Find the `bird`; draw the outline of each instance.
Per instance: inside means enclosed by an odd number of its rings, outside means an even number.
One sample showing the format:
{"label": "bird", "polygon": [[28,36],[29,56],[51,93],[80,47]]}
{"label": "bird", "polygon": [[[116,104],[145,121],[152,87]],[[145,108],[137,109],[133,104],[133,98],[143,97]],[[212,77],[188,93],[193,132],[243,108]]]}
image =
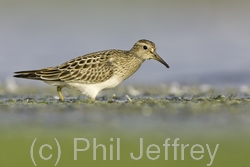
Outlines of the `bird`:
{"label": "bird", "polygon": [[113,88],[132,75],[137,71],[145,60],[154,59],[161,63],[166,67],[169,68],[169,66],[156,52],[156,46],[151,40],[142,39],[137,41],[130,50],[121,50],[113,49],[95,52],[83,55],[70,60],[60,65],[52,67],[44,68],[36,70],[19,71],[15,72],[13,77],[36,80],[44,81],[46,83],[57,87],[57,91],[60,101],[64,101],[64,97],[62,93],[62,88],[66,87],[67,88],[77,90],[81,92],[84,95],[88,96],[91,100],[95,100],[96,96],[103,90]]}

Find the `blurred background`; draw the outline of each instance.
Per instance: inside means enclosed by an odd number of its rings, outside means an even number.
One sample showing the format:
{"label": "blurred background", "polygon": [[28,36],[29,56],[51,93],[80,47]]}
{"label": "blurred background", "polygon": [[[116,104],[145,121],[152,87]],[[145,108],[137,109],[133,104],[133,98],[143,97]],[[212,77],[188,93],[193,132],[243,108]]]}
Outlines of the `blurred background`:
{"label": "blurred background", "polygon": [[[128,79],[125,83],[137,83],[141,84],[166,83],[174,81],[182,83],[200,83],[236,85],[249,84],[249,78],[250,29],[250,1],[244,0],[235,1],[231,0],[180,0],[176,1],[168,0],[121,1],[107,0],[102,1],[78,0],[71,1],[57,0],[50,1],[46,0],[37,1],[31,0],[1,0],[0,11],[1,26],[0,31],[0,61],[1,65],[0,76],[2,82],[13,75],[13,71],[35,69],[58,65],[68,60],[91,52],[109,49],[129,50],[137,40],[145,38],[154,41],[158,48],[157,52],[172,67],[168,70],[161,64],[155,61],[147,61],[135,75]],[[21,82],[32,84],[35,82],[15,80]]]}

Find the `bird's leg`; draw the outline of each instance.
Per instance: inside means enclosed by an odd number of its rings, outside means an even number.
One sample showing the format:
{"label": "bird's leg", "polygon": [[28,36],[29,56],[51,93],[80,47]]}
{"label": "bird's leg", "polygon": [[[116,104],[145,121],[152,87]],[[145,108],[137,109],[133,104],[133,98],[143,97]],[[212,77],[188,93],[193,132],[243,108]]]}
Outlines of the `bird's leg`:
{"label": "bird's leg", "polygon": [[116,95],[114,93],[112,96],[108,101],[109,103],[110,101],[110,103],[115,101],[115,99]]}
{"label": "bird's leg", "polygon": [[90,101],[93,102],[95,101],[95,97],[90,97]]}
{"label": "bird's leg", "polygon": [[57,86],[57,90],[59,97],[60,101],[64,101],[64,98],[61,91],[62,89],[62,87],[61,86]]}

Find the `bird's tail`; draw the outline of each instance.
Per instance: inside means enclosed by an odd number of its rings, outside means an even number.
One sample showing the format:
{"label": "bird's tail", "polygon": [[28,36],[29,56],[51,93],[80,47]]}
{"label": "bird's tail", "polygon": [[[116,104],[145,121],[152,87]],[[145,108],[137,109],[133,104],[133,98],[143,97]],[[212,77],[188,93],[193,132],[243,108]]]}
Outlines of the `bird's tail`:
{"label": "bird's tail", "polygon": [[43,80],[39,77],[41,76],[36,74],[39,73],[40,70],[31,70],[29,71],[21,71],[13,72],[16,74],[12,77],[21,78],[28,79],[39,80]]}
{"label": "bird's tail", "polygon": [[12,77],[20,78],[29,79],[37,80],[50,81],[54,81],[61,80],[58,77],[58,75],[60,71],[57,70],[59,69],[48,68],[44,68],[46,69],[34,70],[25,71],[21,71],[13,72],[16,74]]}

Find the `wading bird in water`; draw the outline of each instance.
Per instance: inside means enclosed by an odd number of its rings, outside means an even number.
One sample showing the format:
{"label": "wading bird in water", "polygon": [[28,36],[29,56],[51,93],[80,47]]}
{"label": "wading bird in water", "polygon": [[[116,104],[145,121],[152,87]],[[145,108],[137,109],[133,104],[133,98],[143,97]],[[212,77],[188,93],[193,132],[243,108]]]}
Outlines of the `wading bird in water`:
{"label": "wading bird in water", "polygon": [[133,47],[129,50],[116,50],[114,49],[96,52],[88,54],[75,58],[64,63],[58,66],[45,68],[36,70],[22,71],[15,72],[14,77],[27,79],[40,80],[57,87],[57,91],[60,99],[62,102],[64,99],[61,90],[64,87],[80,91],[83,95],[87,95],[93,100],[95,99],[99,92],[105,89],[113,88],[132,75],[139,69],[142,63],[146,60],[153,59],[158,61],[164,65],[169,69],[169,65],[156,53],[156,47],[154,43],[148,40],[142,39],[135,43]]}

